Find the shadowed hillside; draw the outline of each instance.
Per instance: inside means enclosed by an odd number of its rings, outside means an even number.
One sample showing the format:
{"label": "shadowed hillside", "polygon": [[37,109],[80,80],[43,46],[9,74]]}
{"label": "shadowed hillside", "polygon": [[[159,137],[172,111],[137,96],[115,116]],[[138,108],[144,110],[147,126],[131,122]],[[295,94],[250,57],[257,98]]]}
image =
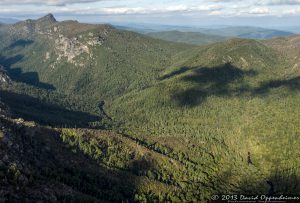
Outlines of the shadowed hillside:
{"label": "shadowed hillside", "polygon": [[[100,100],[110,100],[125,93],[133,90],[146,88],[154,82],[157,76],[164,68],[172,63],[171,57],[179,52],[187,49],[192,46],[180,44],[176,44],[153,39],[136,33],[118,30],[108,25],[97,25],[81,24],[75,21],[67,21],[59,22],[53,20],[53,16],[49,15],[37,20],[27,20],[10,26],[3,31],[3,48],[1,49],[1,58],[0,63],[7,68],[11,76],[17,81],[25,82],[40,87],[50,89],[56,89],[65,93],[73,93],[88,96],[95,104]],[[49,87],[45,84],[52,84]],[[26,32],[22,32],[25,28]]]}
{"label": "shadowed hillside", "polygon": [[208,202],[215,194],[296,194],[300,191],[299,184],[300,171],[299,146],[300,74],[298,66],[297,36],[261,41],[237,38],[202,46],[195,46],[162,41],[135,33],[116,29],[111,26],[82,24],[76,21],[57,22],[52,14],[36,20],[28,20],[0,28],[0,63],[3,67],[0,71],[0,114],[0,201],[102,202]]}

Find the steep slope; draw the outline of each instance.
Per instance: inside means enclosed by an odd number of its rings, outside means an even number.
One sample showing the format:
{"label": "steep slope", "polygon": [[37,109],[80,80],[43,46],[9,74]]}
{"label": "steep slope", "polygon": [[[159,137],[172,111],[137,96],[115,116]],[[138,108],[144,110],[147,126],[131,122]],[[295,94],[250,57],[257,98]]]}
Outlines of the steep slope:
{"label": "steep slope", "polygon": [[11,81],[10,77],[9,77],[4,69],[4,67],[0,65],[0,85],[10,84],[11,82]]}
{"label": "steep slope", "polygon": [[147,36],[168,41],[178,42],[196,45],[202,45],[217,42],[225,40],[227,38],[215,35],[208,35],[198,32],[190,32],[170,31],[165,31],[163,32],[153,32],[147,33]]}
{"label": "steep slope", "polygon": [[[9,85],[11,84],[11,80],[7,75],[5,71],[3,70],[1,66],[0,67],[0,87],[2,87],[4,85]],[[0,96],[0,116],[4,116],[2,117],[9,115],[10,113],[8,109],[7,105],[4,104],[1,99],[2,99]]]}
{"label": "steep slope", "polygon": [[[97,106],[88,103],[83,99],[76,95],[67,95],[56,91],[43,89],[23,83],[13,81],[7,74],[3,67],[0,66],[0,93],[2,101],[6,103],[10,108],[12,117],[16,118],[21,117],[29,120],[33,120],[41,124],[53,126],[60,126],[94,127],[109,128],[111,120],[106,114],[103,109],[103,106]],[[90,109],[94,109],[94,113],[90,113]]]}
{"label": "steep slope", "polygon": [[[51,14],[41,19],[25,21],[3,29],[2,44],[1,61],[10,77],[17,82],[9,86],[1,85],[1,98],[10,106],[14,118],[21,116],[42,124],[53,125],[58,128],[42,127],[6,116],[1,116],[1,125],[4,130],[1,142],[1,153],[11,158],[4,160],[1,176],[6,177],[4,198],[20,202],[20,197],[30,199],[28,190],[40,194],[40,188],[46,188],[50,195],[46,197],[39,195],[33,196],[45,202],[50,196],[62,201],[75,200],[104,200],[114,202],[126,201],[151,202],[207,202],[214,194],[297,194],[300,189],[299,131],[297,127],[300,121],[298,113],[300,109],[299,72],[289,72],[293,61],[276,47],[280,40],[266,41],[235,39],[199,47],[162,41],[130,32],[117,30],[107,25],[86,25],[74,21],[56,22]],[[110,131],[75,128],[80,122],[86,126],[103,115],[108,117]],[[35,172],[29,174],[15,163],[21,162]],[[294,49],[291,43],[284,43],[290,52]],[[65,122],[75,129],[60,128]],[[23,183],[23,176],[30,180],[28,184]],[[22,148],[15,148],[10,143],[17,143]],[[53,185],[61,188],[57,192]],[[11,190],[16,196],[9,196]],[[100,124],[101,129],[108,126]],[[29,136],[32,129],[36,132]]]}
{"label": "steep slope", "polygon": [[285,76],[287,77],[291,77],[300,74],[300,47],[299,49],[300,41],[300,36],[295,35],[295,36],[290,37],[286,38],[278,38],[270,40],[264,41],[265,45],[270,47],[276,50],[281,53],[289,65],[288,66],[285,70]]}
{"label": "steep slope", "polygon": [[[192,162],[202,166],[194,170],[193,174],[204,172],[208,173],[209,179],[217,185],[221,182],[226,185],[219,190],[225,193],[233,193],[237,191],[248,193],[268,193],[268,181],[273,183],[276,193],[292,193],[296,194],[299,189],[300,163],[298,157],[299,134],[297,126],[300,118],[298,114],[300,97],[300,74],[285,75],[290,65],[279,52],[266,46],[261,41],[234,39],[228,41],[194,49],[188,54],[184,53],[180,64],[166,71],[158,84],[139,92],[128,94],[114,101],[112,107],[108,111],[112,118],[122,124],[124,131],[145,139],[158,141],[178,151],[185,153]],[[204,167],[206,163],[215,163],[213,172]],[[212,157],[201,157],[204,152],[210,152]],[[215,172],[220,179],[213,179]]]}
{"label": "steep slope", "polygon": [[299,47],[300,41],[300,37],[299,35],[295,35],[295,36],[284,38],[278,38],[270,40],[268,40],[264,42],[266,45],[275,49],[281,53],[291,62],[295,62],[299,61],[300,48]]}
{"label": "steep slope", "polygon": [[162,201],[173,198],[172,193],[176,186],[167,184],[152,177],[147,177],[147,172],[151,170],[156,171],[158,166],[152,166],[154,158],[156,163],[161,165],[168,161],[163,157],[141,146],[136,148],[137,144],[130,140],[121,137],[110,132],[68,129],[53,129],[37,126],[31,122],[27,122],[21,119],[14,120],[1,114],[0,119],[0,178],[0,197],[1,201],[15,202],[26,202],[45,201],[49,202],[78,201],[82,202],[91,201],[112,202],[141,200],[145,197],[149,198],[152,193],[152,199],[159,198],[158,193]]}
{"label": "steep slope", "polygon": [[37,20],[29,20],[21,22],[9,27],[4,41],[0,63],[7,68],[9,73],[13,79],[35,85],[40,87],[40,82],[51,84],[53,87],[45,87],[59,90],[65,93],[74,93],[87,96],[95,102],[102,100],[110,99],[136,89],[142,89],[152,84],[158,74],[166,66],[170,64],[170,57],[180,51],[190,47],[186,45],[170,43],[149,38],[142,35],[126,31],[120,31],[108,25],[95,25],[81,24],[75,21],[56,22],[52,15],[49,15]]}
{"label": "steep slope", "polygon": [[[33,202],[37,201],[56,202],[119,202],[123,201],[132,202],[149,202],[207,201],[207,197],[201,196],[194,186],[187,183],[188,178],[198,178],[206,174],[192,174],[190,169],[196,166],[183,155],[175,153],[171,149],[158,144],[150,144],[132,138],[126,135],[117,134],[110,131],[83,129],[60,129],[40,126],[33,122],[24,121],[22,118],[12,119],[7,106],[0,101],[0,200],[6,202]],[[210,195],[213,191],[209,188],[211,183],[203,184],[197,184]]]}
{"label": "steep slope", "polygon": [[[160,82],[152,87],[139,92],[127,95],[120,100],[115,100],[115,108],[122,108],[120,104],[126,106],[126,98],[134,110],[127,108],[123,108],[123,110],[132,112],[123,114],[127,116],[137,117],[136,121],[141,122],[146,122],[152,114],[148,114],[148,110],[153,111],[154,116],[156,113],[153,108],[165,107],[167,110],[176,112],[178,109],[182,113],[187,110],[186,107],[198,107],[203,102],[211,97],[227,97],[226,95],[235,97],[244,92],[250,94],[251,88],[258,88],[263,82],[280,77],[284,73],[286,64],[281,60],[282,56],[274,50],[265,46],[262,42],[251,40],[234,39],[228,41],[193,49],[175,57],[180,61],[166,70],[164,74],[160,76]],[[179,117],[178,116],[166,114],[161,114],[170,118],[160,120],[166,122],[170,119]],[[151,105],[146,113],[132,113],[145,110],[143,106],[146,104]],[[114,119],[127,119],[119,114]],[[182,98],[179,97],[181,91],[182,93]],[[141,123],[136,126],[143,126]],[[132,102],[137,102],[133,106]],[[120,113],[119,109],[115,111]],[[110,114],[114,114],[113,110]],[[151,128],[156,128],[157,131],[157,126]]]}

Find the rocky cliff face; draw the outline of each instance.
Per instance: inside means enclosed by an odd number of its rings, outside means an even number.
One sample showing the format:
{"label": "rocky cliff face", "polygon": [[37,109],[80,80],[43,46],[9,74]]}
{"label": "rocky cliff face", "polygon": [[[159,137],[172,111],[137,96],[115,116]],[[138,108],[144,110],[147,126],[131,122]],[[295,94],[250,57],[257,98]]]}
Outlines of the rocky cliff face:
{"label": "rocky cliff face", "polygon": [[78,64],[76,61],[76,57],[80,56],[80,55],[85,53],[86,54],[91,58],[92,56],[91,52],[91,48],[97,46],[101,46],[105,40],[105,38],[101,36],[98,35],[94,36],[94,34],[90,32],[90,33],[83,35],[76,36],[71,38],[67,37],[63,34],[59,34],[57,38],[55,40],[55,47],[56,53],[58,56],[57,61],[61,61],[65,57],[69,63],[72,63],[76,65],[83,66],[82,64]]}
{"label": "rocky cliff face", "polygon": [[20,35],[26,37],[26,36],[36,34],[41,32],[45,29],[52,26],[57,23],[57,22],[53,15],[51,14],[49,14],[37,20],[32,20],[30,19],[20,22],[17,23],[11,26],[10,25],[9,33],[12,35]]}
{"label": "rocky cliff face", "polygon": [[3,66],[0,65],[0,85],[5,84],[11,84],[12,82],[12,81],[8,75],[7,75],[5,70],[4,70]]}
{"label": "rocky cliff face", "polygon": [[53,15],[53,13],[52,15],[51,13],[37,20],[37,23],[45,23],[52,24],[57,22],[57,21]]}
{"label": "rocky cliff face", "polygon": [[42,37],[48,39],[53,46],[54,50],[49,50],[45,55],[44,61],[50,60],[54,57],[56,57],[56,61],[50,66],[54,68],[56,64],[64,60],[77,66],[83,66],[82,62],[79,62],[76,58],[83,54],[86,54],[85,58],[86,57],[92,58],[91,49],[96,46],[101,46],[105,41],[110,29],[114,29],[108,25],[97,25],[81,24],[76,21],[69,21],[57,22],[52,14],[49,14],[37,20],[31,20],[31,19],[21,22],[15,24],[9,27],[8,32],[12,39],[17,38],[31,39],[34,42],[38,38]]}
{"label": "rocky cliff face", "polygon": [[9,109],[1,100],[1,96],[0,99],[0,117],[3,117],[9,115]]}
{"label": "rocky cliff face", "polygon": [[[0,65],[0,85],[4,85],[11,84],[12,82],[12,81],[8,75],[6,73],[3,67],[3,66]],[[1,100],[1,93],[0,96],[0,117],[3,117],[9,115],[9,109]]]}

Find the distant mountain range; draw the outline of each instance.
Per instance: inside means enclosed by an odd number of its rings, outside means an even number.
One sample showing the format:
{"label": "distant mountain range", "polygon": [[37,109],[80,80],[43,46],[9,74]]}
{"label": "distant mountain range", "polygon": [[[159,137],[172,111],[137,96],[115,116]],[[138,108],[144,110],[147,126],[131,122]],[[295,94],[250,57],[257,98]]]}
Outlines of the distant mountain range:
{"label": "distant mountain range", "polygon": [[230,37],[216,36],[218,35],[209,34],[205,34],[198,32],[190,32],[170,31],[163,31],[161,32],[151,32],[146,34],[146,35],[151,37],[168,41],[178,42],[196,45],[201,45],[218,42],[228,39]]}
{"label": "distant mountain range", "polygon": [[184,33],[197,33],[200,35],[207,34],[205,35],[210,35],[226,37],[236,37],[252,39],[270,39],[276,37],[281,37],[294,35],[294,33],[292,32],[273,29],[255,27],[243,26],[216,26],[211,28],[203,27],[205,28],[200,27],[178,26],[173,26],[169,25],[165,26],[164,25],[132,24],[124,25],[120,26],[116,26],[117,28],[122,29],[134,31],[142,33],[153,33],[152,36],[159,36],[159,33],[164,32],[164,36],[167,32],[174,31],[178,31]]}
{"label": "distant mountain range", "polygon": [[232,37],[236,37],[254,39],[271,39],[277,37],[284,37],[294,35],[294,33],[283,31],[278,30],[261,28],[255,27],[244,27],[238,26],[240,27],[229,27],[217,29],[204,29],[202,32],[206,34],[217,34],[223,36]]}
{"label": "distant mountain range", "polygon": [[279,30],[283,30],[289,32],[295,33],[296,34],[300,34],[300,26],[284,26],[280,27],[275,27],[272,29]]}
{"label": "distant mountain range", "polygon": [[251,27],[224,27],[226,28],[206,29],[202,29],[201,32],[192,32],[174,31],[176,30],[171,31],[151,32],[145,34],[149,36],[155,38],[169,41],[178,42],[197,45],[202,45],[222,41],[227,39],[236,37],[240,38],[253,39],[270,39],[280,37],[292,36],[294,33],[276,30],[275,30]]}
{"label": "distant mountain range", "polygon": [[0,24],[11,24],[19,22],[20,20],[13,18],[1,18],[0,16]]}

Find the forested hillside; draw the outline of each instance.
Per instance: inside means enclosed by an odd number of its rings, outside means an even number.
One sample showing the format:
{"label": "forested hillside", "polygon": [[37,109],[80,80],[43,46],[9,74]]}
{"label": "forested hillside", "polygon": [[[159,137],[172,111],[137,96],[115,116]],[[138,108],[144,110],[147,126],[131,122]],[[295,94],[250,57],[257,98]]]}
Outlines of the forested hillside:
{"label": "forested hillside", "polygon": [[223,36],[213,35],[204,34],[199,32],[182,32],[174,30],[174,31],[154,32],[147,33],[147,36],[168,41],[170,41],[184,43],[195,45],[203,45],[218,42],[226,40],[227,38]]}
{"label": "forested hillside", "polygon": [[[113,119],[119,121],[126,129],[130,133],[144,138],[166,143],[176,150],[187,153],[194,163],[201,165],[200,169],[213,176],[214,172],[205,169],[206,162],[215,164],[213,169],[218,177],[222,174],[222,180],[228,184],[222,189],[228,193],[243,188],[245,192],[260,193],[268,192],[266,180],[270,180],[275,185],[277,193],[296,193],[299,189],[299,152],[298,148],[299,142],[298,115],[300,95],[299,94],[300,77],[299,69],[295,69],[294,65],[278,52],[257,41],[236,39],[206,47],[202,47],[197,50],[185,61],[181,65],[166,71],[157,85],[137,93],[132,93],[115,100],[109,112]],[[212,153],[209,157],[201,156],[206,152]],[[211,176],[208,180],[214,180]]]}
{"label": "forested hillside", "polygon": [[298,36],[262,41],[237,38],[202,46],[198,46],[162,41],[132,32],[119,30],[107,25],[97,25],[81,24],[75,21],[58,22],[51,14],[37,20],[29,20],[9,26],[0,27],[0,75],[1,121],[0,152],[2,156],[0,163],[1,188],[0,201],[64,201],[149,202],[207,202],[214,194],[297,194],[300,190],[299,129],[300,117],[300,80]]}
{"label": "forested hillside", "polygon": [[93,25],[81,24],[75,21],[56,22],[52,14],[37,20],[28,20],[6,28],[2,46],[2,50],[0,58],[0,63],[7,68],[12,78],[18,81],[28,83],[46,89],[56,89],[63,92],[70,93],[76,93],[87,96],[95,101],[114,98],[132,90],[145,88],[152,84],[159,73],[167,66],[171,64],[170,57],[178,52],[176,50],[186,50],[190,46],[179,44],[175,44],[146,37],[142,35],[127,31],[120,31],[108,25]]}

